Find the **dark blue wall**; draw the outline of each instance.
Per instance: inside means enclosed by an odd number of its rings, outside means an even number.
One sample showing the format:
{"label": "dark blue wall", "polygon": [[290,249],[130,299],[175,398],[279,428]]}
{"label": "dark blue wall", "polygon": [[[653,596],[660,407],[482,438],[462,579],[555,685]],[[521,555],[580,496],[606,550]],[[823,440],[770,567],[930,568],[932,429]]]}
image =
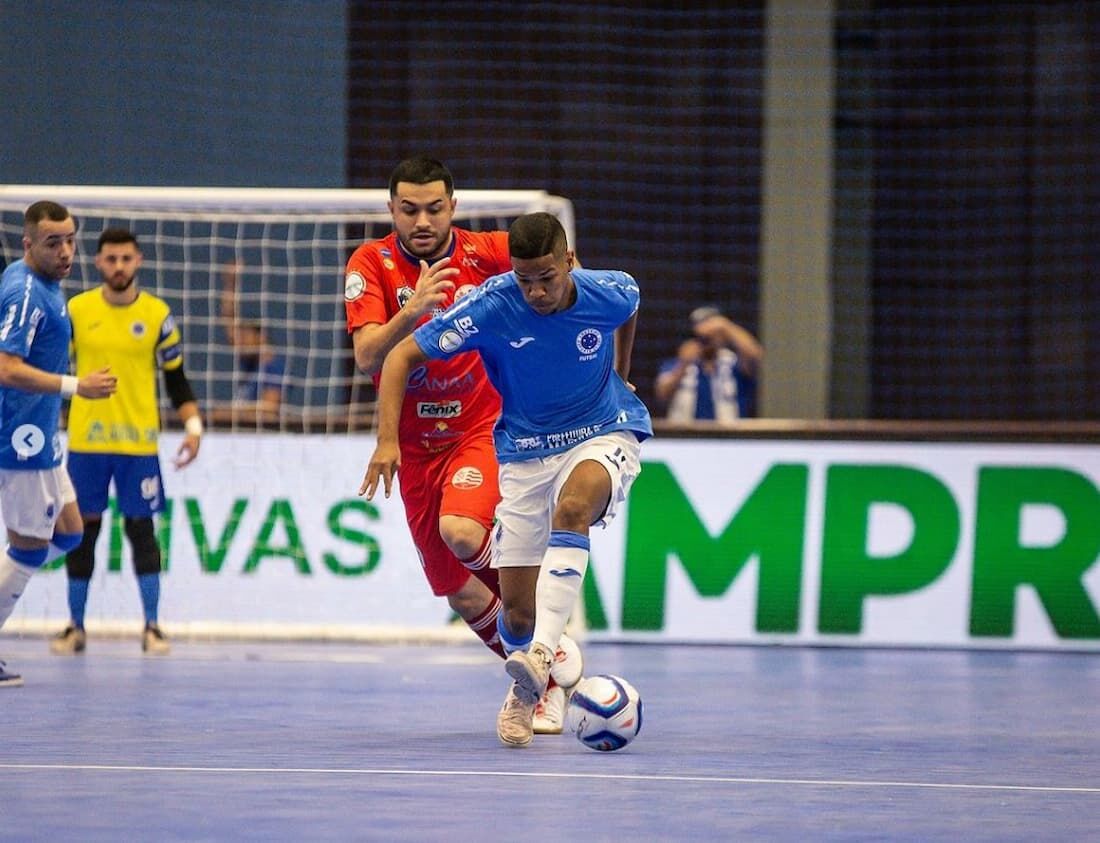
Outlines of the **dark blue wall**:
{"label": "dark blue wall", "polygon": [[0,183],[317,187],[345,187],[346,113],[346,17],[344,0],[234,2],[230,0],[4,3],[0,32],[5,60],[0,65],[0,101],[3,105],[0,151]]}

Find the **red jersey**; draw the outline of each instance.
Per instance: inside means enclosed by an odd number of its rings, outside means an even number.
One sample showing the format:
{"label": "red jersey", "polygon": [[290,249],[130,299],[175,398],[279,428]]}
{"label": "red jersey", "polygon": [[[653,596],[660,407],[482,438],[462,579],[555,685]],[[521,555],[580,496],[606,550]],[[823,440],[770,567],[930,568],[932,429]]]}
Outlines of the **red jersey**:
{"label": "red jersey", "polygon": [[[411,448],[423,453],[437,453],[462,437],[467,431],[494,423],[500,412],[500,398],[488,380],[478,353],[469,351],[447,361],[431,360],[410,374],[399,423],[399,440],[403,452]],[[419,263],[401,247],[395,232],[384,238],[363,244],[351,255],[346,267],[345,302],[349,334],[367,323],[387,324],[412,295],[420,274]],[[507,231],[475,232],[453,227],[452,267],[459,268],[454,290],[442,306],[447,307],[491,276],[511,271]],[[418,325],[430,319],[432,314],[424,315]]]}

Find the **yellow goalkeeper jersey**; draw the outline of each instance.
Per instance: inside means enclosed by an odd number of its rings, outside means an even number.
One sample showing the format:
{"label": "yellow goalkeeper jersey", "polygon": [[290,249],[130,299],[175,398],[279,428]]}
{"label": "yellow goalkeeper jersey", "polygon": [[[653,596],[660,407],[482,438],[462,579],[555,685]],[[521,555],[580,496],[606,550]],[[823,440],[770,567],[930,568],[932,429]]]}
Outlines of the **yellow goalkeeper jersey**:
{"label": "yellow goalkeeper jersey", "polygon": [[72,350],[78,377],[108,366],[118,379],[117,392],[106,399],[89,400],[74,395],[69,409],[68,426],[69,447],[70,451],[137,455],[156,454],[160,423],[157,386],[157,369],[173,370],[183,365],[181,338],[168,306],[162,299],[141,290],[133,303],[121,306],[111,305],[104,298],[100,287],[75,295],[68,304],[73,331]]}

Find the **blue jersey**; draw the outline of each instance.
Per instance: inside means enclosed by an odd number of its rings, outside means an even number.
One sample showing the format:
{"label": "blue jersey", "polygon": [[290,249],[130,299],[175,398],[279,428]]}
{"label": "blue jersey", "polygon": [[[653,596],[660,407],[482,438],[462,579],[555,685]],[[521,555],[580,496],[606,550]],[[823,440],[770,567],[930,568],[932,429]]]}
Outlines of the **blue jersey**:
{"label": "blue jersey", "polygon": [[[33,367],[55,374],[68,374],[71,325],[59,282],[35,274],[22,259],[5,268],[0,285],[0,351],[20,358]],[[32,470],[49,469],[62,463],[62,452],[59,428],[61,397],[59,393],[36,393],[0,386],[0,468]]]}
{"label": "blue jersey", "polygon": [[434,359],[447,359],[459,353],[475,350],[481,354],[488,377],[502,397],[502,411],[493,432],[499,462],[531,459],[564,451],[594,436],[621,430],[633,431],[641,440],[653,435],[649,412],[614,370],[614,331],[637,311],[640,293],[632,276],[620,271],[577,269],[570,272],[578,295],[570,309],[540,316],[526,304],[513,272],[493,277],[438,316],[414,331],[414,339],[426,355]]}

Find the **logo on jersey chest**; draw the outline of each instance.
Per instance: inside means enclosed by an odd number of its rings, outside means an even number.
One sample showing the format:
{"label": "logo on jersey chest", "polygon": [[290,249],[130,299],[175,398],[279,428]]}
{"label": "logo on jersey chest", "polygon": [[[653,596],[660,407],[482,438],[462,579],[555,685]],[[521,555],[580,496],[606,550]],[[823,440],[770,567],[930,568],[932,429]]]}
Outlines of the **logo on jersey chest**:
{"label": "logo on jersey chest", "polygon": [[450,419],[460,416],[462,411],[462,401],[455,401],[433,402],[417,402],[416,408],[417,416],[421,418]]}
{"label": "logo on jersey chest", "polygon": [[602,334],[597,329],[591,328],[586,328],[577,335],[576,342],[576,347],[580,353],[579,361],[586,361],[595,359],[597,353],[602,345],[603,339]]}
{"label": "logo on jersey chest", "polygon": [[479,257],[476,252],[476,247],[470,244],[466,244],[462,247],[465,253],[461,261],[461,266],[471,267],[480,272]]}

